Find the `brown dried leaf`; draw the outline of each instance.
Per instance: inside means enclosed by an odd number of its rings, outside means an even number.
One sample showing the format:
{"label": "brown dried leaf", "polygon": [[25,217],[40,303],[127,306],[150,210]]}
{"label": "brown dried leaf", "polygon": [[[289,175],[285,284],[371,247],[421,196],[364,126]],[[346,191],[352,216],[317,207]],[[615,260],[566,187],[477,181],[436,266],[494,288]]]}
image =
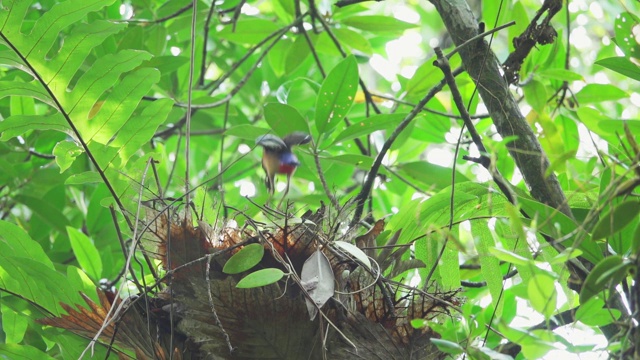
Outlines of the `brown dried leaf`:
{"label": "brown dried leaf", "polygon": [[384,230],[384,219],[379,219],[374,225],[367,233],[356,238],[356,245],[365,252],[366,255],[370,257],[375,257],[375,249],[373,249],[376,245],[376,239],[379,234]]}

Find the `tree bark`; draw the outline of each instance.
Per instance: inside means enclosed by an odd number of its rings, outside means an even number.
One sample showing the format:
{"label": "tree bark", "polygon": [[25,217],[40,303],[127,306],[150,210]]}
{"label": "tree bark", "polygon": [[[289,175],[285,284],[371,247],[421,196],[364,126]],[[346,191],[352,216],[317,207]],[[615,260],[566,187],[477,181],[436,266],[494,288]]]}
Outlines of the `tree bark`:
{"label": "tree bark", "polygon": [[[517,103],[511,93],[507,83],[500,73],[500,65],[495,55],[484,40],[478,40],[461,49],[460,54],[466,70],[478,85],[478,91],[500,135],[504,138],[517,136],[516,140],[510,142],[507,146],[533,197],[538,201],[553,207],[561,211],[566,215],[573,218],[572,213],[567,203],[566,198],[555,175],[545,177],[545,173],[549,165],[549,161],[531,128],[520,111]],[[454,43],[458,46],[479,33],[479,25],[465,0],[430,0],[439,13]]]}

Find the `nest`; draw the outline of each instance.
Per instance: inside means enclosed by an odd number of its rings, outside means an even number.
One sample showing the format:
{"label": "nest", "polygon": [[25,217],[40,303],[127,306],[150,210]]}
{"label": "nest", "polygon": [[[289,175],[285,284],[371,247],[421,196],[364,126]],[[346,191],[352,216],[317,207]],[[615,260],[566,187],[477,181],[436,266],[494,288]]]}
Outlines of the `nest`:
{"label": "nest", "polygon": [[[406,255],[408,248],[390,246],[378,251],[374,250],[376,237],[384,230],[384,222],[380,221],[367,233],[361,236],[341,235],[341,240],[355,244],[372,259],[372,266],[366,266],[350,253],[334,245],[338,232],[325,231],[326,212],[322,208],[314,213],[309,211],[296,221],[290,219],[268,231],[255,224],[252,231],[224,226],[216,227],[199,221],[195,227],[191,218],[148,209],[143,245],[146,253],[161,261],[165,274],[158,282],[159,286],[143,295],[122,299],[99,290],[100,303],[95,303],[85,296],[88,308],[75,309],[65,304],[67,316],[41,320],[46,324],[68,329],[84,336],[99,338],[102,343],[115,344],[114,350],[124,357],[133,353],[137,359],[410,359],[437,359],[446,357],[429,340],[438,335],[427,327],[416,329],[409,324],[412,319],[432,320],[439,316],[449,316],[449,308],[459,305],[455,291],[431,293],[388,280],[408,269],[424,265]],[[286,274],[280,281],[266,286],[247,289],[237,288],[236,284],[246,273],[230,275],[221,271],[229,258],[246,246],[253,243],[261,244],[265,250],[262,261],[247,273],[263,268],[279,268]],[[336,293],[322,305],[315,303],[300,276],[305,261],[319,252],[323,253],[330,265],[333,278],[319,280],[332,282]],[[398,238],[398,232],[386,245],[394,245]],[[311,309],[317,310],[318,316],[313,316]]]}

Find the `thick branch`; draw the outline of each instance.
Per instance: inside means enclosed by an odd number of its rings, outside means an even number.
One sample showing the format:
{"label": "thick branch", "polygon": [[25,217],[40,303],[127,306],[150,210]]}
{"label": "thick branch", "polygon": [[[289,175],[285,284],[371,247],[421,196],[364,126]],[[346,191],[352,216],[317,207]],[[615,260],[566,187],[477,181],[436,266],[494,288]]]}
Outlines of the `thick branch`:
{"label": "thick branch", "polygon": [[[531,191],[532,196],[537,200],[558,209],[568,216],[573,217],[557,178],[553,174],[545,178],[545,173],[550,164],[531,128],[521,113],[517,103],[509,90],[508,85],[499,72],[499,64],[495,56],[484,40],[479,40],[460,50],[460,54],[467,71],[472,78],[478,82],[478,89],[483,101],[489,112],[500,135],[504,138],[515,136],[518,138],[508,144],[508,148]],[[429,0],[436,8],[444,22],[455,44],[458,45],[478,34],[479,26],[465,0]]]}

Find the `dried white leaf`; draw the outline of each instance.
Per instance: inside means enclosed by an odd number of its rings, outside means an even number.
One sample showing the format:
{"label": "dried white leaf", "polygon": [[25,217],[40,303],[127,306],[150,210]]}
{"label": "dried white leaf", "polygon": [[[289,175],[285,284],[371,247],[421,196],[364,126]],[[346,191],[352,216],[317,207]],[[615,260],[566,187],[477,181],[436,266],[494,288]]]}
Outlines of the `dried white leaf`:
{"label": "dried white leaf", "polygon": [[303,266],[301,276],[301,285],[307,292],[312,299],[306,298],[306,303],[311,321],[317,316],[318,308],[323,306],[330,297],[334,296],[335,286],[335,281],[333,272],[330,263],[324,254],[319,249],[306,260]]}

